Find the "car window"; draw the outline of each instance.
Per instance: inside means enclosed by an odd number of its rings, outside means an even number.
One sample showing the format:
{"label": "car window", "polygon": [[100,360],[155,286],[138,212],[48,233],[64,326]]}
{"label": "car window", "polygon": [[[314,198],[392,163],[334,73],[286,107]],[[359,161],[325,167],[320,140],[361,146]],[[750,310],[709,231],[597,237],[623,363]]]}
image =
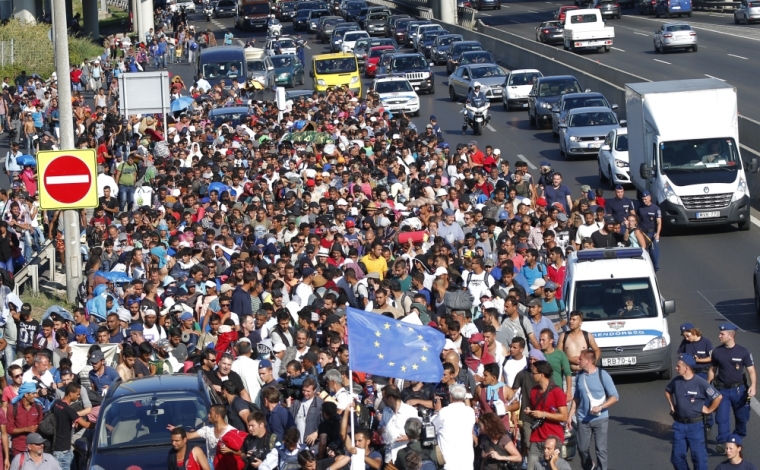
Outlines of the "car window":
{"label": "car window", "polygon": [[275,56],[277,57],[272,57],[272,62],[275,67],[288,67],[294,64],[294,57],[292,56]]}
{"label": "car window", "polygon": [[569,127],[589,127],[598,126],[613,125],[617,123],[617,121],[613,114],[609,112],[590,112],[586,113],[578,113],[571,116],[569,124]]}
{"label": "car window", "polygon": [[628,136],[626,135],[619,135],[616,142],[615,146],[615,150],[620,151],[628,151]]}
{"label": "car window", "polygon": [[472,77],[475,79],[494,77],[502,77],[506,75],[500,67],[496,66],[490,66],[486,67],[476,67],[471,70]]}
{"label": "car window", "polygon": [[571,24],[592,23],[597,22],[597,16],[593,14],[581,14],[579,15],[571,16]]}
{"label": "car window", "polygon": [[511,74],[509,81],[509,85],[514,86],[521,86],[530,85],[534,83],[540,76],[540,74],[533,72],[529,72],[525,73]]}

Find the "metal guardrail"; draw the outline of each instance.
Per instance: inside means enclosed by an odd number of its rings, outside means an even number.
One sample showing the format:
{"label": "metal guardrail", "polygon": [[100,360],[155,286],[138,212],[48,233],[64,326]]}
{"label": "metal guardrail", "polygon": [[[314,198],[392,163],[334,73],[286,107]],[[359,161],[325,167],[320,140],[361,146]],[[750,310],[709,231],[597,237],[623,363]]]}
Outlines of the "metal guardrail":
{"label": "metal guardrail", "polygon": [[471,8],[463,7],[459,7],[457,10],[457,15],[458,19],[457,22],[459,25],[468,29],[475,29],[476,23],[476,16],[477,10]]}
{"label": "metal guardrail", "polygon": [[48,241],[41,251],[34,256],[24,267],[14,274],[14,288],[13,290],[16,295],[20,295],[20,288],[30,281],[32,290],[35,294],[39,292],[40,268],[46,261],[48,264],[48,281],[53,280],[55,272],[55,246],[52,241]]}
{"label": "metal guardrail", "polygon": [[723,1],[695,0],[692,5],[694,10],[699,10],[703,11],[710,10],[715,10],[723,12],[732,12],[741,6],[741,2]]}
{"label": "metal guardrail", "polygon": [[417,7],[417,9],[419,13],[419,17],[423,19],[434,19],[435,17],[433,13],[433,9],[425,7]]}

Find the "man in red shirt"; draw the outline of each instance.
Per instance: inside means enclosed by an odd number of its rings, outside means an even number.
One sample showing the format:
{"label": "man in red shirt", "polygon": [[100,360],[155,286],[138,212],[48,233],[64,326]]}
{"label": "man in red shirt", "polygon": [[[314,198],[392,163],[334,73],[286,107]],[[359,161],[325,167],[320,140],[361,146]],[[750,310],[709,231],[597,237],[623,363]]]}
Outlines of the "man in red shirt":
{"label": "man in red shirt", "polygon": [[17,396],[12,400],[7,409],[7,431],[11,438],[11,448],[9,454],[11,460],[16,454],[25,452],[27,449],[26,437],[31,433],[36,432],[39,424],[43,418],[43,410],[41,406],[34,401],[38,396],[35,382],[26,382],[20,386]]}
{"label": "man in red shirt", "polygon": [[470,166],[474,171],[477,167],[484,168],[485,158],[483,152],[478,149],[478,141],[473,140],[468,143],[469,158],[469,162]]}
{"label": "man in red shirt", "polygon": [[553,373],[552,366],[546,361],[537,361],[531,365],[531,372],[537,384],[531,389],[529,400],[530,406],[524,411],[535,420],[529,440],[530,444],[528,459],[528,468],[543,457],[542,445],[550,435],[557,436],[562,443],[564,439],[564,429],[563,424],[567,422],[568,414],[566,395],[561,388],[553,383],[552,378]]}

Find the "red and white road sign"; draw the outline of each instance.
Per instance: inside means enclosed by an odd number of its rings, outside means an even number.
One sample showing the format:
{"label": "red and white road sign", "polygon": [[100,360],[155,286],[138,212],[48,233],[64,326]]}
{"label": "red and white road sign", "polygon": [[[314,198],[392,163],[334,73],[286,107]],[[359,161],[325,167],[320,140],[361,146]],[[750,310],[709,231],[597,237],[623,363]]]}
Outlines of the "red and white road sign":
{"label": "red and white road sign", "polygon": [[97,168],[95,151],[91,149],[85,150],[39,152],[38,157],[38,173],[40,196],[40,204],[42,209],[72,209],[92,207],[97,206],[98,201],[96,183],[97,179],[96,175]]}

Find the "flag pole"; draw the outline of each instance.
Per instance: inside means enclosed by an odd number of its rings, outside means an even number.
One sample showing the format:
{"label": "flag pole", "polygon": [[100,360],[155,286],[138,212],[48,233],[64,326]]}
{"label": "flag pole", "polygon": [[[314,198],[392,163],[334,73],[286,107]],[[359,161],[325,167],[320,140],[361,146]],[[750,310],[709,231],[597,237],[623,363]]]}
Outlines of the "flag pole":
{"label": "flag pole", "polygon": [[355,409],[356,405],[353,399],[353,372],[349,362],[349,391],[351,398],[350,417],[350,421],[351,437],[352,447],[355,447],[355,423],[354,425],[355,417]]}

